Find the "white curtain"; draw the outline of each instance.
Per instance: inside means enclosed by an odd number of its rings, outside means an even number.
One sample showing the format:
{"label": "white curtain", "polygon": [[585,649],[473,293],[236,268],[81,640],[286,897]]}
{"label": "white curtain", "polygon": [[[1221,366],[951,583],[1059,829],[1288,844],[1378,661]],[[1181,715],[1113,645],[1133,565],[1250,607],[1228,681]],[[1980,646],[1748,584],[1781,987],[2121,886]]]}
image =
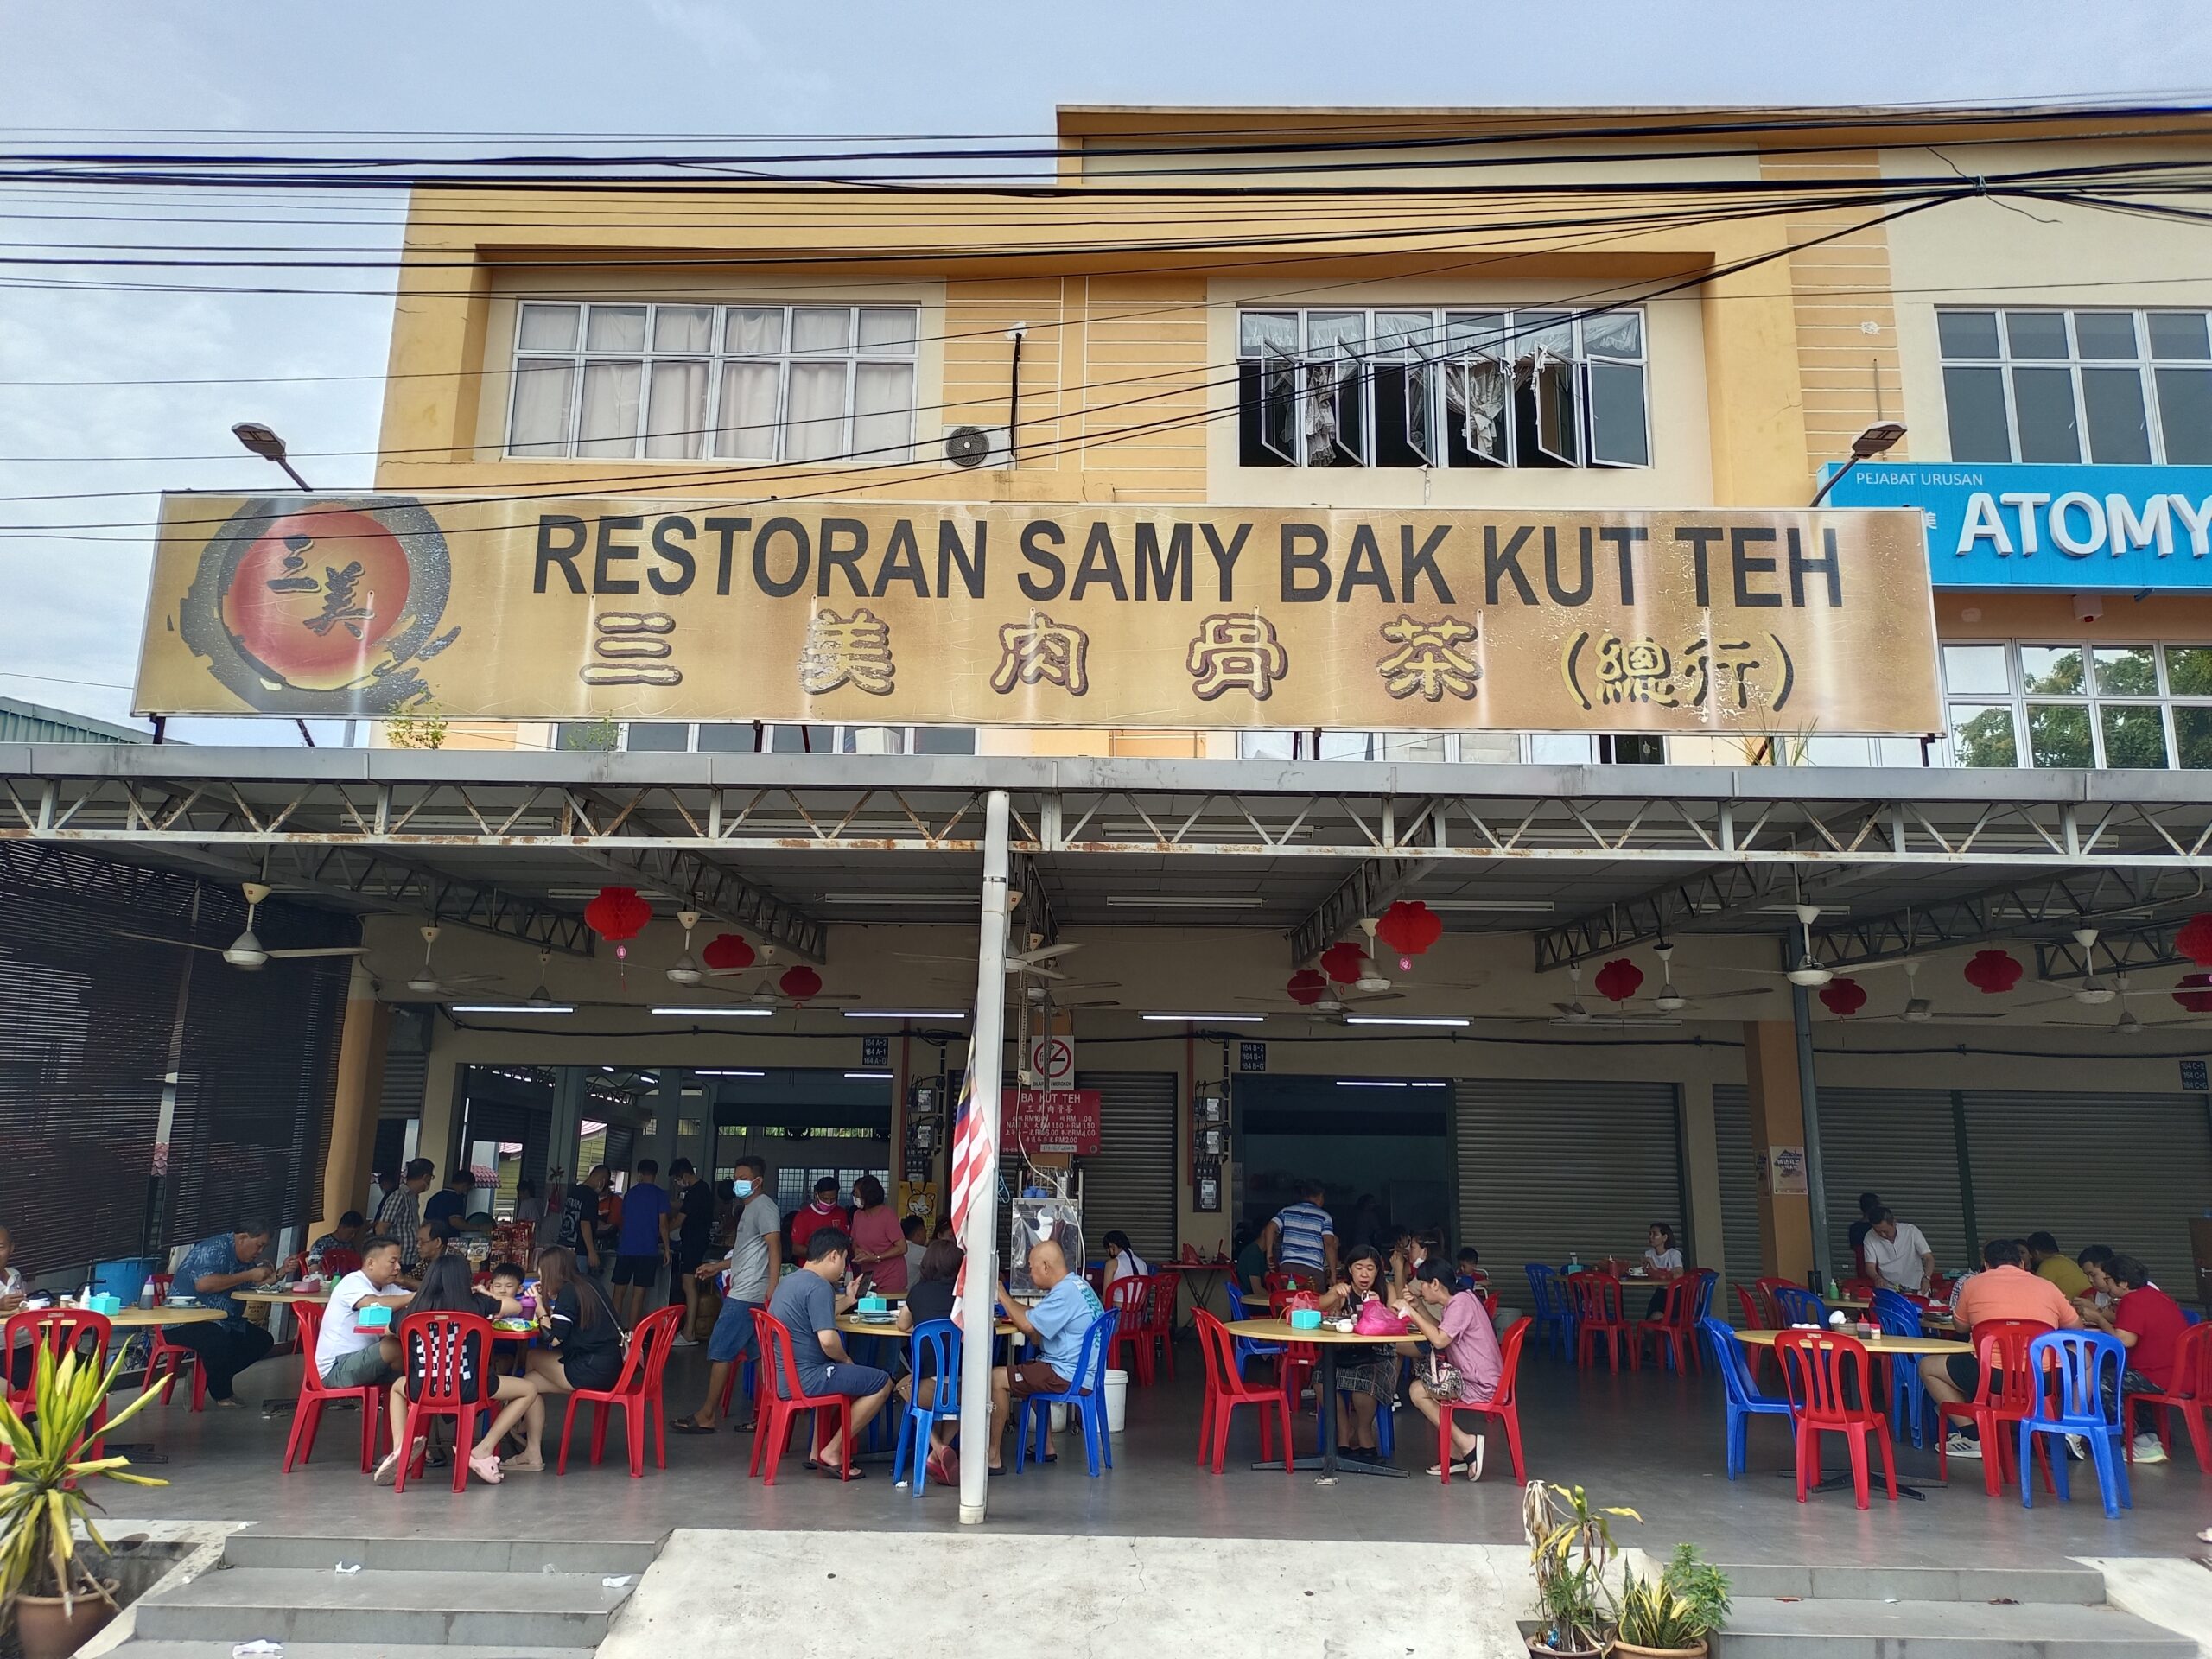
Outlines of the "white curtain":
{"label": "white curtain", "polygon": [[631,457],[636,454],[639,410],[643,376],[643,364],[634,361],[586,363],[575,453],[582,457]]}
{"label": "white curtain", "polygon": [[653,364],[647,413],[645,453],[649,457],[696,459],[703,453],[709,365],[702,361],[660,361]]}
{"label": "white curtain", "polygon": [[568,422],[574,384],[574,366],[565,359],[520,359],[516,365],[509,444],[510,454],[519,456],[559,456],[567,454]]}
{"label": "white curtain", "polygon": [[914,369],[910,364],[862,362],[857,367],[855,390],[853,440],[850,453],[855,460],[874,464],[905,461],[911,458],[914,391]]}
{"label": "white curtain", "polygon": [[772,461],[777,457],[777,404],[779,371],[776,363],[729,362],[722,365],[720,411],[715,448],[716,456],[746,460]]}
{"label": "white curtain", "polygon": [[832,458],[845,454],[844,420],[848,364],[841,360],[831,362],[795,362],[791,365],[786,423],[787,432],[786,457],[793,461]]}

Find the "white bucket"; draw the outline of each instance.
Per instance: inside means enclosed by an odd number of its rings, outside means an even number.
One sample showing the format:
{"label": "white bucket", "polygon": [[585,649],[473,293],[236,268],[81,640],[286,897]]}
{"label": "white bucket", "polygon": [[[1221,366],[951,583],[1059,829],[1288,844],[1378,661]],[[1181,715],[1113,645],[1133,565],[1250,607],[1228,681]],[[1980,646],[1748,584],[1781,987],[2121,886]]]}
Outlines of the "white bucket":
{"label": "white bucket", "polygon": [[1124,1370],[1110,1370],[1104,1374],[1104,1392],[1107,1427],[1110,1433],[1121,1433],[1125,1427],[1128,1374]]}
{"label": "white bucket", "polygon": [[1050,1430],[1055,1435],[1064,1433],[1067,1427],[1067,1407],[1065,1403],[1054,1402],[1049,1408]]}

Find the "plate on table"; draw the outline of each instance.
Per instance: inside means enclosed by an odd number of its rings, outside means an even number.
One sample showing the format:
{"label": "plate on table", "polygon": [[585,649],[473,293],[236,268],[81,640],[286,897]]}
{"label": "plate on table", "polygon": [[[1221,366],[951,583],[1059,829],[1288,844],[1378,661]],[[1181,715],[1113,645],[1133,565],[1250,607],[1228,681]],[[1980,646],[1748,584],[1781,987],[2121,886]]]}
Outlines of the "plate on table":
{"label": "plate on table", "polygon": [[856,1322],[871,1325],[890,1326],[895,1324],[896,1315],[893,1313],[855,1312],[849,1316]]}

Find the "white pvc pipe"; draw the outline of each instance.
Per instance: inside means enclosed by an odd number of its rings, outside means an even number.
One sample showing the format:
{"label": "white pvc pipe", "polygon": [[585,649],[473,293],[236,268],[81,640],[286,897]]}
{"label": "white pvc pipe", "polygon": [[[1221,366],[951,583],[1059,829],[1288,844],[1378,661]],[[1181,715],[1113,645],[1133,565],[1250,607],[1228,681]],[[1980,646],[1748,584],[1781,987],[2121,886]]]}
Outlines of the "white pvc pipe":
{"label": "white pvc pipe", "polygon": [[985,1516],[988,1481],[995,1290],[1000,1273],[995,1261],[997,1170],[1005,995],[1004,980],[1008,899],[1010,801],[1007,791],[993,790],[987,800],[976,1014],[967,1061],[973,1112],[990,1154],[969,1211],[963,1244],[966,1256],[960,1400],[961,1438],[959,1521],[964,1524],[980,1523]]}

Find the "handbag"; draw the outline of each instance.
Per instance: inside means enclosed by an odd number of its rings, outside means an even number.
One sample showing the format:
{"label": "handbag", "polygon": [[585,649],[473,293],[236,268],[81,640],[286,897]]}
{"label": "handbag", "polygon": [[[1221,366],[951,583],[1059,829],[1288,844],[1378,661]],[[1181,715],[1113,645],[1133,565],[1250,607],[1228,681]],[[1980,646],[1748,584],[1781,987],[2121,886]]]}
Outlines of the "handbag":
{"label": "handbag", "polygon": [[1452,1402],[1459,1398],[1463,1385],[1462,1374],[1454,1367],[1442,1361],[1432,1351],[1424,1379],[1433,1397],[1440,1402]]}

